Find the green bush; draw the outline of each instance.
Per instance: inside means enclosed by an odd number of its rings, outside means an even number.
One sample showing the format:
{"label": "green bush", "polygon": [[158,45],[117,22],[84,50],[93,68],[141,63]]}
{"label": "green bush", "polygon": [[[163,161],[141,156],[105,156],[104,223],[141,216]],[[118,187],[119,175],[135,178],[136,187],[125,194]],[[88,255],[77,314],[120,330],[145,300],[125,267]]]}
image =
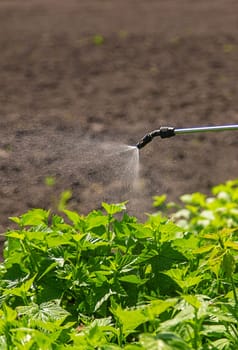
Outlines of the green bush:
{"label": "green bush", "polygon": [[5,232],[4,261],[0,266],[0,349],[77,349],[82,350],[99,349],[104,350],[123,349],[127,350],[226,349],[238,349],[238,331],[237,327],[238,315],[237,275],[238,227],[238,181],[231,181],[213,188],[211,198],[199,193],[181,196],[182,206],[173,210],[168,219],[164,214],[171,210],[172,204],[165,204],[165,197],[155,197],[155,205],[163,206],[163,210],[149,216],[145,223],[141,223],[134,217],[126,214],[126,203],[112,204],[102,203],[102,211],[92,211],[86,216],[64,209],[64,218],[41,209],[34,209],[19,217],[11,218],[19,228]]}

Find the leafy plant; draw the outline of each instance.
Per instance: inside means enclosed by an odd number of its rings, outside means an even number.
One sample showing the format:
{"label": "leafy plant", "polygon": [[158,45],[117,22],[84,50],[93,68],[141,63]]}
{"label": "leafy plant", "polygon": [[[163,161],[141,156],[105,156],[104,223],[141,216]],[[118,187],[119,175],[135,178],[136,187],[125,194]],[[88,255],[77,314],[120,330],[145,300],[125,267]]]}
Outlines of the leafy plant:
{"label": "leafy plant", "polygon": [[[115,204],[102,203],[102,210],[95,210],[84,216],[68,210],[62,205],[65,217],[52,214],[47,210],[34,209],[18,217],[10,218],[16,225],[16,229],[5,232],[4,261],[0,266],[0,349],[61,349],[65,348],[87,350],[93,349],[108,350],[118,349],[133,350],[157,349],[234,350],[238,347],[237,253],[238,249],[238,181],[234,180],[213,188],[211,198],[200,193],[181,196],[181,207],[175,207],[171,203],[166,204],[166,196],[155,197],[155,204],[163,210],[149,216],[145,223],[140,223],[136,218],[126,214],[126,202]],[[170,214],[170,218],[165,216],[165,212]]]}
{"label": "leafy plant", "polygon": [[105,40],[103,36],[99,34],[95,34],[97,35],[94,35],[92,40],[94,45],[99,46],[103,44]]}

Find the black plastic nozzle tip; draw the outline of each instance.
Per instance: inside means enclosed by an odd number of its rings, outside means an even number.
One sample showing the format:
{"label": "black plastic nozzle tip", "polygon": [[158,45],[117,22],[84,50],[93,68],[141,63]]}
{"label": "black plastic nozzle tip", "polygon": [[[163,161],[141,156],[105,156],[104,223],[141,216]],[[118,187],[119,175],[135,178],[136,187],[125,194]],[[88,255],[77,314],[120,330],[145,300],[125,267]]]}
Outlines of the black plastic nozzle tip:
{"label": "black plastic nozzle tip", "polygon": [[149,133],[145,135],[136,145],[137,148],[140,149],[142,148],[147,144],[152,141],[153,137],[151,134],[152,133]]}
{"label": "black plastic nozzle tip", "polygon": [[175,136],[175,128],[171,127],[160,127],[160,129],[156,130],[153,131],[145,135],[136,145],[137,148],[140,149],[142,148],[150,142],[151,142],[153,138],[159,136],[162,138],[168,138],[174,136]]}

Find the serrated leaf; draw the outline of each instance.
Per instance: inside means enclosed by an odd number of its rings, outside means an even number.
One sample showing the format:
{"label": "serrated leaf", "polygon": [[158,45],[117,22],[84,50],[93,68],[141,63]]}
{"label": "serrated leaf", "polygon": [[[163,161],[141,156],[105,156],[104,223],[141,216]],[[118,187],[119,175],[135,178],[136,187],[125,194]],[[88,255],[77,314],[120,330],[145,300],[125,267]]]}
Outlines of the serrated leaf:
{"label": "serrated leaf", "polygon": [[63,210],[65,211],[63,211],[71,222],[75,225],[79,224],[83,219],[84,221],[84,217],[80,215],[76,212],[65,209]]}
{"label": "serrated leaf", "polygon": [[230,343],[229,339],[225,338],[223,338],[213,341],[213,348],[217,350],[229,349],[231,344]]}
{"label": "serrated leaf", "polygon": [[154,350],[191,350],[191,349],[184,340],[177,335],[177,334],[170,332],[163,332],[165,333],[160,333],[156,335],[146,334],[142,334],[140,337],[140,342],[144,347],[145,349]]}
{"label": "serrated leaf", "polygon": [[19,225],[20,225],[21,221],[21,218],[19,217],[9,217],[9,221],[10,220],[15,223]]}
{"label": "serrated leaf", "polygon": [[144,248],[138,257],[137,260],[136,260],[139,265],[141,263],[147,261],[153,258],[154,257],[159,255],[159,252],[157,250],[153,249],[148,250],[148,248]]}
{"label": "serrated leaf", "polygon": [[149,320],[149,316],[147,312],[146,308],[140,307],[141,308],[127,309],[122,309],[121,306],[117,305],[117,307],[111,310],[114,315],[119,321],[122,327],[125,334],[128,334],[134,330],[140,325],[148,321]]}
{"label": "serrated leaf", "polygon": [[10,231],[6,233],[6,237],[9,237],[17,239],[22,240],[25,238],[25,233],[16,231]]}
{"label": "serrated leaf", "polygon": [[48,220],[48,219],[50,212],[42,209],[33,209],[24,214],[20,217],[21,221],[21,224],[24,226],[37,226],[41,224],[45,224]]}
{"label": "serrated leaf", "polygon": [[73,245],[73,243],[71,241],[72,236],[70,235],[64,234],[60,234],[53,233],[51,234],[46,236],[45,240],[48,247],[49,248],[58,247],[64,245]]}
{"label": "serrated leaf", "polygon": [[126,205],[127,201],[123,202],[115,204],[109,204],[104,202],[102,203],[102,207],[104,208],[107,213],[107,214],[112,215],[122,212],[124,210],[126,210]]}
{"label": "serrated leaf", "polygon": [[54,269],[55,269],[55,267],[59,265],[57,262],[54,262],[50,264],[38,278],[38,282],[39,281],[47,274]]}
{"label": "serrated leaf", "polygon": [[214,245],[205,245],[207,246],[203,246],[193,250],[193,253],[196,254],[203,254],[211,251],[214,247]]}
{"label": "serrated leaf", "polygon": [[104,226],[108,225],[108,218],[104,215],[96,214],[98,215],[91,215],[87,217],[86,223],[86,227],[88,231],[93,230],[91,229],[96,228],[100,226]]}
{"label": "serrated leaf", "polygon": [[196,276],[190,275],[186,276],[184,275],[184,271],[181,269],[171,269],[163,273],[168,276],[172,279],[179,285],[182,290],[186,289],[198,284],[202,279],[202,276]]}
{"label": "serrated leaf", "polygon": [[156,339],[153,335],[147,334],[142,334],[140,337],[140,343],[142,344],[143,348],[143,349],[154,350],[172,350],[172,348],[167,345],[160,339]]}
{"label": "serrated leaf", "polygon": [[59,320],[63,320],[68,316],[70,315],[68,311],[64,310],[60,305],[60,300],[50,300],[52,301],[42,303],[40,305],[33,303],[31,305],[25,306],[21,306],[17,307],[17,311],[19,316],[27,315],[29,317],[33,320],[39,320],[45,322],[50,322]]}
{"label": "serrated leaf", "polygon": [[153,235],[153,233],[151,227],[146,225],[139,224],[135,223],[137,224],[131,224],[130,227],[133,228],[133,234],[136,238],[140,239],[152,237]]}
{"label": "serrated leaf", "polygon": [[[161,331],[167,331],[173,329],[180,324],[186,323],[189,321],[194,319],[195,315],[195,311],[193,307],[189,304],[185,305],[184,303],[180,306],[182,310],[175,314],[175,316],[167,319],[163,322],[160,324],[159,329]],[[177,307],[179,310],[178,306]]]}
{"label": "serrated leaf", "polygon": [[99,301],[98,300],[94,308],[94,312],[95,312],[101,307],[103,303],[107,301],[110,297],[111,296],[118,293],[114,292],[116,291],[109,290],[108,294],[107,292]]}
{"label": "serrated leaf", "polygon": [[[36,231],[31,232],[33,231],[26,231],[25,234],[26,237],[29,242],[33,241],[36,240],[34,241],[39,241],[43,243],[44,243],[45,237],[47,234],[46,232],[42,231],[34,232]],[[38,242],[37,242],[38,244],[40,243]]]}
{"label": "serrated leaf", "polygon": [[3,320],[11,323],[16,320],[17,316],[17,314],[16,310],[14,310],[6,304],[3,304],[2,308],[3,310],[3,314],[1,316],[5,315],[4,316],[5,320]]}
{"label": "serrated leaf", "polygon": [[187,235],[182,238],[184,239],[177,239],[172,242],[172,246],[178,248],[180,252],[182,252],[186,256],[189,252],[193,253],[196,248],[197,248],[200,241],[199,237],[198,237],[193,234],[187,234]]}
{"label": "serrated leaf", "polygon": [[138,276],[134,275],[125,275],[127,276],[123,276],[119,278],[120,281],[134,284],[141,285],[145,283],[146,283],[147,279],[140,279]]}
{"label": "serrated leaf", "polygon": [[153,205],[154,207],[158,207],[162,206],[165,202],[167,198],[167,196],[166,195],[163,195],[159,196],[153,196]]}
{"label": "serrated leaf", "polygon": [[177,298],[169,298],[165,300],[152,300],[148,306],[148,312],[150,316],[151,320],[152,319],[156,316],[157,317],[164,312],[175,305],[177,302]]}
{"label": "serrated leaf", "polygon": [[174,223],[170,221],[165,224],[159,226],[159,230],[161,234],[161,235],[160,243],[167,242],[181,237],[178,237],[179,232],[181,234],[184,230],[180,227],[174,224]]}
{"label": "serrated leaf", "polygon": [[192,294],[188,295],[182,295],[183,299],[185,300],[196,309],[198,310],[201,306],[201,303],[198,298],[194,295],[190,295]]}
{"label": "serrated leaf", "polygon": [[32,278],[28,279],[25,281],[19,286],[4,290],[3,295],[13,295],[21,297],[24,297],[30,289],[31,288],[36,277],[36,275],[35,274]]}

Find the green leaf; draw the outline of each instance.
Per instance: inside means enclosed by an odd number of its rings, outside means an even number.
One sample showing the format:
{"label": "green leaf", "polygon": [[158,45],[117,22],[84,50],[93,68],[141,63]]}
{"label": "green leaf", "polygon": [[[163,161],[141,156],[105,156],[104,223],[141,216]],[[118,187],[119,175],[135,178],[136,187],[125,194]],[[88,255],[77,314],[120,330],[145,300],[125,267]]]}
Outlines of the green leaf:
{"label": "green leaf", "polygon": [[145,283],[146,283],[147,279],[140,279],[138,276],[134,275],[125,275],[127,276],[123,276],[119,278],[120,281],[134,284],[141,285]]}
{"label": "green leaf", "polygon": [[70,190],[66,190],[61,193],[58,205],[58,210],[61,211],[65,211],[68,201],[71,199],[72,195],[72,191]]}
{"label": "green leaf", "polygon": [[9,217],[9,221],[10,220],[15,223],[19,225],[21,224],[21,218],[19,217]]}
{"label": "green leaf", "polygon": [[20,223],[24,226],[37,226],[41,224],[46,224],[48,220],[50,212],[42,209],[33,209],[24,214],[19,218],[21,218],[21,222]]}
{"label": "green leaf", "polygon": [[68,311],[64,310],[60,305],[60,300],[50,300],[52,301],[42,303],[42,304],[38,305],[34,303],[30,305],[26,306],[20,306],[16,308],[18,315],[21,316],[25,315],[29,317],[33,320],[39,320],[45,322],[55,321],[59,320],[63,320],[68,316],[70,315]]}
{"label": "green leaf", "polygon": [[213,349],[220,350],[226,349],[224,350],[232,349],[229,339],[225,338],[223,338],[213,341]]}
{"label": "green leaf", "polygon": [[104,208],[107,213],[107,214],[112,215],[122,212],[124,210],[126,210],[126,205],[127,201],[123,202],[115,204],[108,204],[104,202],[102,203],[102,207]]}
{"label": "green leaf", "polygon": [[140,337],[140,342],[144,347],[145,349],[154,350],[191,350],[191,349],[182,338],[180,338],[177,334],[169,332],[164,332],[166,333],[160,333],[156,335],[144,334],[143,333]]}
{"label": "green leaf", "polygon": [[122,309],[121,306],[117,305],[116,308],[112,308],[112,312],[114,315],[118,320],[122,327],[125,334],[128,334],[132,332],[140,325],[148,321],[149,320],[149,316],[146,308],[140,307],[141,308],[127,309]]}
{"label": "green leaf", "polygon": [[231,277],[234,272],[236,268],[236,264],[235,259],[231,253],[227,252],[226,252],[223,257],[222,266],[225,273],[228,277]]}
{"label": "green leaf", "polygon": [[103,36],[98,34],[96,35],[94,35],[92,40],[93,40],[94,45],[99,46],[103,44],[105,40]]}
{"label": "green leaf", "polygon": [[16,320],[17,316],[17,314],[16,310],[14,310],[6,304],[4,302],[2,309],[3,307],[3,314],[6,322],[10,322],[11,323]]}
{"label": "green leaf", "polygon": [[184,290],[196,285],[202,280],[202,276],[186,275],[186,270],[181,269],[177,268],[178,269],[171,269],[163,273],[167,275],[172,279],[179,285],[182,290]]}
{"label": "green leaf", "polygon": [[238,250],[238,243],[236,242],[229,241],[225,242],[225,247],[230,248],[234,250]]}
{"label": "green leaf", "polygon": [[151,301],[148,307],[148,312],[150,316],[151,319],[153,320],[154,317],[158,317],[159,315],[163,313],[170,308],[174,306],[177,302],[177,298],[168,298],[165,300],[155,300]]}
{"label": "green leaf", "polygon": [[86,220],[86,227],[87,231],[94,230],[92,229],[102,226],[106,227],[104,226],[108,225],[108,220],[107,216],[100,214],[102,213],[92,212],[94,213],[89,214]]}
{"label": "green leaf", "polygon": [[[122,349],[127,350],[145,350],[145,348],[140,345],[134,344],[131,344],[127,345]],[[106,350],[106,348],[104,349]]]}
{"label": "green leaf", "polygon": [[143,261],[143,263],[159,255],[159,252],[157,250],[153,249],[151,249],[145,248],[145,250],[144,248],[138,257],[136,261],[138,263],[136,264],[141,264]]}
{"label": "green leaf", "polygon": [[180,198],[183,202],[187,204],[191,204],[202,207],[205,205],[206,201],[206,196],[204,194],[197,192],[196,193],[190,194],[186,194],[181,196]]}
{"label": "green leaf", "polygon": [[183,238],[179,236],[181,235],[181,234],[184,230],[180,227],[174,224],[173,222],[169,221],[159,226],[159,230],[161,234],[161,238],[160,241],[161,243],[166,242],[177,239],[178,238]]}
{"label": "green leaf", "polygon": [[50,235],[46,235],[45,243],[47,244],[48,248],[58,247],[64,245],[73,245],[72,241],[71,243],[72,236],[67,234],[60,234],[59,231],[57,235],[57,233],[53,233]]}
{"label": "green leaf", "polygon": [[192,295],[182,295],[182,296],[184,299],[185,300],[196,309],[198,310],[201,306],[201,303],[197,297],[198,296]]}
{"label": "green leaf", "polygon": [[58,265],[58,262],[54,262],[50,264],[38,278],[38,281],[40,281],[40,279],[41,279],[51,271],[55,269]]}
{"label": "green leaf", "polygon": [[13,295],[17,296],[22,297],[24,298],[31,288],[32,288],[34,280],[35,280],[36,276],[35,274],[32,278],[28,279],[25,281],[19,286],[4,290],[3,295]]}
{"label": "green leaf", "polygon": [[181,239],[179,239],[173,240],[172,245],[173,248],[176,248],[176,250],[183,254],[188,260],[192,260],[193,258],[194,250],[195,252],[197,248],[200,243],[200,238],[192,233],[188,233]]}
{"label": "green leaf", "polygon": [[94,311],[95,312],[101,307],[103,303],[107,301],[110,297],[111,296],[118,293],[114,292],[116,291],[109,290],[108,294],[107,292],[99,301],[98,300],[95,306]]}
{"label": "green leaf", "polygon": [[45,237],[47,234],[46,232],[42,231],[34,232],[36,231],[31,232],[33,231],[26,231],[25,234],[25,236],[27,240],[29,243],[33,241],[38,241],[37,244],[44,243]]}
{"label": "green leaf", "polygon": [[214,245],[205,245],[207,246],[203,246],[199,248],[193,250],[193,253],[196,254],[202,254],[210,252],[214,247]]}
{"label": "green leaf", "polygon": [[63,211],[71,222],[75,225],[77,226],[82,220],[83,222],[85,218],[81,215],[80,215],[76,212],[65,209]]}
{"label": "green leaf", "polygon": [[10,231],[6,233],[6,237],[10,237],[15,239],[22,240],[25,238],[25,233],[16,231]]}
{"label": "green leaf", "polygon": [[55,185],[56,181],[55,177],[51,176],[46,176],[48,177],[45,177],[44,181],[45,185],[51,187]]}
{"label": "green leaf", "polygon": [[165,202],[167,198],[167,196],[166,195],[163,195],[159,196],[154,196],[153,199],[153,206],[156,207],[161,207]]}

